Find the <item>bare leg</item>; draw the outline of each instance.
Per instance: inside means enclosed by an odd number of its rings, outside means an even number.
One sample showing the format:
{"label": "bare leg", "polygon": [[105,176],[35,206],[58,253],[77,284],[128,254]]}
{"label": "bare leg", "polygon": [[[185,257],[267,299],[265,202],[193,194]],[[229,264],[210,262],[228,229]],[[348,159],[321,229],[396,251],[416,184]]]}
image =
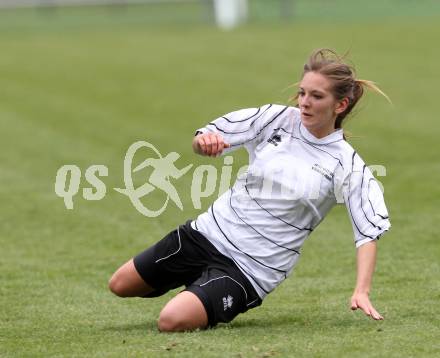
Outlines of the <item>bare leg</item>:
{"label": "bare leg", "polygon": [[166,332],[187,331],[199,328],[206,328],[208,324],[208,319],[206,311],[201,301],[194,293],[187,291],[183,291],[170,300],[161,311],[158,322],[159,331]]}
{"label": "bare leg", "polygon": [[146,283],[139,274],[134,266],[133,259],[131,259],[123,265],[114,273],[109,282],[109,289],[116,295],[120,297],[142,297],[154,291],[154,289]]}

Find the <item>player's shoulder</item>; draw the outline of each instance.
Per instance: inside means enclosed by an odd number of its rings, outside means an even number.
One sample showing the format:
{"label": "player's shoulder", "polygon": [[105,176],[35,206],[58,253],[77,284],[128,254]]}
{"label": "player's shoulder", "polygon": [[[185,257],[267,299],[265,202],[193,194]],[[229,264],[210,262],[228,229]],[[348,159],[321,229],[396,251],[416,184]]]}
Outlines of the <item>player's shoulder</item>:
{"label": "player's shoulder", "polygon": [[350,172],[357,171],[363,171],[365,166],[365,162],[355,148],[346,140],[341,140],[338,144],[340,152],[340,157],[345,169]]}
{"label": "player's shoulder", "polygon": [[264,108],[271,113],[283,113],[285,112],[290,113],[294,113],[299,114],[299,108],[296,107],[283,104],[270,103],[262,106],[260,107],[263,108]]}
{"label": "player's shoulder", "polygon": [[236,109],[228,113],[252,113],[255,115],[266,115],[281,114],[287,112],[289,113],[293,112],[299,114],[299,108],[293,107],[287,105],[272,103],[268,103],[259,106],[243,108]]}
{"label": "player's shoulder", "polygon": [[220,119],[230,122],[253,123],[263,123],[285,127],[289,123],[295,123],[300,120],[300,116],[298,108],[276,103],[268,103],[257,107],[242,108],[226,114],[219,118]]}
{"label": "player's shoulder", "polygon": [[266,104],[259,108],[264,108],[265,117],[271,119],[278,119],[279,122],[290,121],[296,122],[300,120],[300,113],[298,108],[282,104],[270,103],[272,104]]}
{"label": "player's shoulder", "polygon": [[251,107],[247,107],[234,109],[221,117],[227,120],[239,120],[243,118],[252,119],[258,118],[264,115],[273,111],[273,104],[266,104],[261,106]]}

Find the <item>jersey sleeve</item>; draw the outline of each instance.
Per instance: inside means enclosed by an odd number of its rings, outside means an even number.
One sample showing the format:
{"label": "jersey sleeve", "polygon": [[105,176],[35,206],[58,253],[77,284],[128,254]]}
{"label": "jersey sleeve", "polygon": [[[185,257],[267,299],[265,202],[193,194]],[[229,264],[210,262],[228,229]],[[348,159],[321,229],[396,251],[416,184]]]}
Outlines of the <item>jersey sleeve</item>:
{"label": "jersey sleeve", "polygon": [[379,239],[391,226],[388,213],[381,188],[369,169],[358,156],[354,152],[353,159],[352,170],[347,177],[344,183],[343,192],[344,201],[353,227],[355,244],[357,248],[370,241]]}
{"label": "jersey sleeve", "polygon": [[243,109],[226,114],[209,123],[205,127],[197,129],[196,133],[218,133],[222,135],[226,143],[230,144],[230,147],[225,149],[222,154],[225,154],[243,146],[250,152],[266,137],[265,133],[269,131],[271,126],[279,116],[286,111],[289,107],[277,105],[267,104],[258,108],[251,108]]}

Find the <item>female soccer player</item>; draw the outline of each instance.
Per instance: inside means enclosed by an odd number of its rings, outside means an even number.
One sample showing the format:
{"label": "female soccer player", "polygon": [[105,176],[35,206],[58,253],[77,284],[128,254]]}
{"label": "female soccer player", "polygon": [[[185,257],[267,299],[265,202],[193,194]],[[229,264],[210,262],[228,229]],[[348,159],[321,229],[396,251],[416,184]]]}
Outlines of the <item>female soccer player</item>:
{"label": "female soccer player", "polygon": [[214,202],[207,212],[179,227],[153,246],[131,259],[116,271],[109,283],[110,291],[121,297],[156,297],[180,286],[187,287],[166,304],[159,315],[158,324],[159,331],[182,331],[215,326],[219,322],[229,322],[240,313],[260,305],[265,296],[275,289],[291,272],[297,261],[304,241],[323,219],[332,207],[338,203],[345,203],[353,227],[355,244],[357,251],[357,281],[351,300],[351,309],[359,309],[376,320],[384,319],[370,302],[369,295],[376,257],[376,241],[390,226],[387,211],[379,185],[358,154],[345,139],[342,128],[343,121],[352,110],[367,88],[383,94],[372,82],[356,79],[354,70],[331,50],[323,49],[314,52],[305,65],[297,96],[298,107],[268,104],[259,108],[245,109],[224,115],[197,131],[192,146],[196,153],[213,157],[244,146],[249,153],[249,167],[244,175],[239,176],[233,187]]}

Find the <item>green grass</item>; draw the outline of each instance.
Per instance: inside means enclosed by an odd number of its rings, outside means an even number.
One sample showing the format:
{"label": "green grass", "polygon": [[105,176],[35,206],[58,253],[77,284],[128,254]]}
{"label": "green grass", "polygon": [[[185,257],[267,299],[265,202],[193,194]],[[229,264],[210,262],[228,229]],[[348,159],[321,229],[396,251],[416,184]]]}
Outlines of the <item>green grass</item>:
{"label": "green grass", "polygon": [[[126,356],[231,357],[433,357],[439,354],[440,247],[438,241],[440,164],[439,159],[438,93],[440,17],[434,16],[392,22],[322,23],[318,20],[294,25],[248,26],[227,34],[207,26],[166,27],[102,25],[91,27],[36,26],[33,31],[10,27],[0,32],[0,221],[0,357],[121,357]],[[298,80],[302,64],[311,50],[322,45],[344,51],[349,48],[360,77],[375,80],[393,100],[392,107],[380,96],[368,95],[347,128],[354,134],[351,142],[369,164],[385,164],[388,175],[382,179],[393,228],[379,243],[379,255],[372,296],[373,302],[386,319],[382,322],[370,321],[359,312],[352,313],[347,306],[355,280],[355,254],[351,228],[344,207],[337,207],[305,244],[303,254],[294,274],[264,301],[263,305],[214,330],[180,334],[159,334],[154,324],[159,312],[172,294],[152,300],[117,298],[107,292],[107,280],[119,265],[187,219],[198,215],[189,198],[190,175],[175,183],[186,209],[182,212],[172,204],[158,219],[145,218],[136,211],[127,198],[110,189],[123,186],[122,165],[127,147],[136,140],[148,140],[165,153],[176,151],[182,154],[180,165],[210,163],[211,159],[194,157],[189,146],[194,129],[217,116],[234,109],[272,102],[284,103],[291,93],[286,87]],[[108,165],[107,195],[102,201],[85,201],[79,193],[74,199],[75,210],[68,211],[54,192],[56,170],[63,164],[77,164],[83,172],[91,163]],[[244,153],[236,153],[235,169],[245,162]],[[161,195],[151,194],[150,205],[160,205]],[[202,201],[205,209],[213,198]]]}

